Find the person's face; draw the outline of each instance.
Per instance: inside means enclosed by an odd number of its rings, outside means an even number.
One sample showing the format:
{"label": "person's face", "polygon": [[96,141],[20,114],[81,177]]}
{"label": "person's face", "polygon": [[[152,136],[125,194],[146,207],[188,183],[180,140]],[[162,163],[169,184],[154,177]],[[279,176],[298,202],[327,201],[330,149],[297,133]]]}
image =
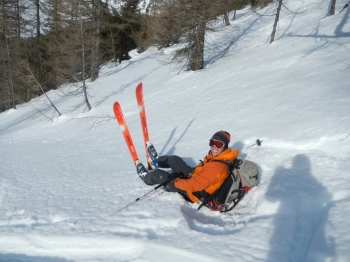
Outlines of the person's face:
{"label": "person's face", "polygon": [[209,143],[209,144],[211,148],[211,154],[214,156],[216,156],[220,154],[224,149],[224,143],[221,141],[216,140],[212,139],[211,139]]}
{"label": "person's face", "polygon": [[221,149],[217,148],[214,144],[214,146],[211,146],[211,154],[214,156],[216,156],[220,154],[223,150],[223,148],[219,148]]}

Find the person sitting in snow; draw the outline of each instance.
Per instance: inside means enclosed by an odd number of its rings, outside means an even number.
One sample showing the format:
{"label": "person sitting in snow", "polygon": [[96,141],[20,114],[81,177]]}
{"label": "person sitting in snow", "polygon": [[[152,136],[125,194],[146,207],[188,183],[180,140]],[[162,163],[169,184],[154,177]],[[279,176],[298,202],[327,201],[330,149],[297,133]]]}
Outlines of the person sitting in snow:
{"label": "person sitting in snow", "polygon": [[[228,147],[230,140],[230,134],[225,131],[217,131],[209,141],[210,150],[208,154],[204,157],[203,161],[194,168],[190,167],[183,159],[175,155],[169,156],[159,156],[151,143],[147,143],[147,147],[150,157],[150,163],[153,169],[148,173],[146,169],[140,162],[137,166],[137,171],[140,176],[147,185],[151,185],[160,184],[170,179],[170,182],[164,187],[167,191],[180,193],[187,200],[191,202],[199,202],[209,194],[214,193],[216,189],[220,187],[228,174],[228,169],[226,164],[218,161],[234,161],[239,154],[239,150],[235,149],[233,150]],[[173,171],[170,173],[158,168],[169,168]]]}

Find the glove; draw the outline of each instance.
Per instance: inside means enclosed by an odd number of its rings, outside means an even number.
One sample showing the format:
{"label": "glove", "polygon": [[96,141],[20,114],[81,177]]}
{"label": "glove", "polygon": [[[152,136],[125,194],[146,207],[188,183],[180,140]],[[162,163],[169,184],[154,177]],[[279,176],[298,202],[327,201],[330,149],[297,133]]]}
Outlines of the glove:
{"label": "glove", "polygon": [[182,173],[173,173],[169,175],[169,179],[172,183],[178,178],[184,178],[184,174]]}

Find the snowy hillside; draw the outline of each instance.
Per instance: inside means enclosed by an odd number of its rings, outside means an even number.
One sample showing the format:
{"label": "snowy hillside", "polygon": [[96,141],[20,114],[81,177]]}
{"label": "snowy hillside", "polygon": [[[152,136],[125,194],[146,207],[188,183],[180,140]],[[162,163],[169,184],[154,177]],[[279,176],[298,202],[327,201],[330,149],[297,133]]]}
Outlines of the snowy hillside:
{"label": "snowy hillside", "polygon": [[[348,261],[350,242],[350,172],[350,35],[349,8],[339,13],[348,0],[337,0],[335,16],[327,16],[330,1],[304,0],[289,0],[284,3],[292,13],[283,8],[275,42],[268,45],[268,38],[271,33],[276,5],[273,4],[256,14],[249,8],[238,11],[231,27],[207,35],[206,68],[195,72],[183,72],[181,64],[166,65],[171,49],[159,51],[153,48],[139,55],[132,51],[133,58],[116,67],[105,65],[96,81],[87,85],[92,110],[84,113],[83,96],[66,96],[74,87],[63,87],[48,94],[62,115],[54,118],[53,123],[35,109],[46,109],[47,102],[44,96],[0,114],[0,261],[46,261],[50,262],[85,261],[288,261]],[[234,210],[226,214],[216,213],[186,202],[178,194],[159,191],[120,212],[115,211],[152,189],[138,178],[112,110],[113,103],[119,100],[141,161],[146,160],[135,97],[135,86],[142,81],[150,138],[159,153],[180,155],[193,167],[209,151],[208,140],[217,130],[225,130],[231,133],[231,147],[239,149],[241,158],[249,159],[258,164],[260,171],[260,185],[248,193]],[[50,117],[54,116],[54,110],[48,109],[43,112]],[[263,141],[260,147],[253,145],[258,138]],[[221,57],[233,39],[233,44],[225,55]],[[224,28],[219,18],[216,27]]]}

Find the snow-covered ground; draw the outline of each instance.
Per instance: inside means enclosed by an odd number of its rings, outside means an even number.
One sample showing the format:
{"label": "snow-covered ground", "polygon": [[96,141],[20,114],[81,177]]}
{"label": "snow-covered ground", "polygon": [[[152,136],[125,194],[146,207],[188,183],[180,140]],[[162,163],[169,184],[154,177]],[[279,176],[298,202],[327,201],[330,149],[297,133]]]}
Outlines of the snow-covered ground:
{"label": "snow-covered ground", "polygon": [[[42,261],[55,262],[80,261],[349,261],[350,229],[350,38],[349,8],[339,13],[348,0],[337,0],[335,16],[327,16],[330,1],[304,0],[289,0],[284,3],[295,14],[283,9],[275,42],[268,45],[268,38],[272,30],[274,16],[258,16],[248,8],[238,12],[231,26],[222,31],[209,34],[207,40],[210,45],[206,54],[206,69],[195,72],[183,72],[181,64],[163,65],[171,49],[161,51],[151,48],[116,67],[103,66],[101,76],[93,83],[88,82],[89,99],[93,109],[87,112],[77,106],[83,102],[83,96],[63,96],[74,87],[65,87],[48,93],[63,116],[53,118],[53,123],[35,109],[44,109],[48,104],[43,96],[0,114],[0,261]],[[179,195],[158,190],[149,197],[120,212],[115,211],[152,189],[138,178],[112,110],[113,103],[119,100],[141,161],[145,159],[140,123],[135,98],[135,86],[142,81],[150,137],[159,153],[180,155],[191,165],[195,165],[209,151],[208,140],[218,130],[230,131],[232,147],[241,150],[240,157],[255,161],[260,167],[260,185],[248,193],[232,212],[225,214],[212,212],[205,208],[197,211],[198,204],[187,203]],[[273,14],[277,8],[274,4],[258,12],[263,15]],[[234,42],[224,57],[220,58],[227,46],[234,38]],[[258,138],[263,141],[262,146],[251,146]],[[48,117],[53,116],[53,109],[44,111]],[[216,26],[222,28],[221,19]]]}

